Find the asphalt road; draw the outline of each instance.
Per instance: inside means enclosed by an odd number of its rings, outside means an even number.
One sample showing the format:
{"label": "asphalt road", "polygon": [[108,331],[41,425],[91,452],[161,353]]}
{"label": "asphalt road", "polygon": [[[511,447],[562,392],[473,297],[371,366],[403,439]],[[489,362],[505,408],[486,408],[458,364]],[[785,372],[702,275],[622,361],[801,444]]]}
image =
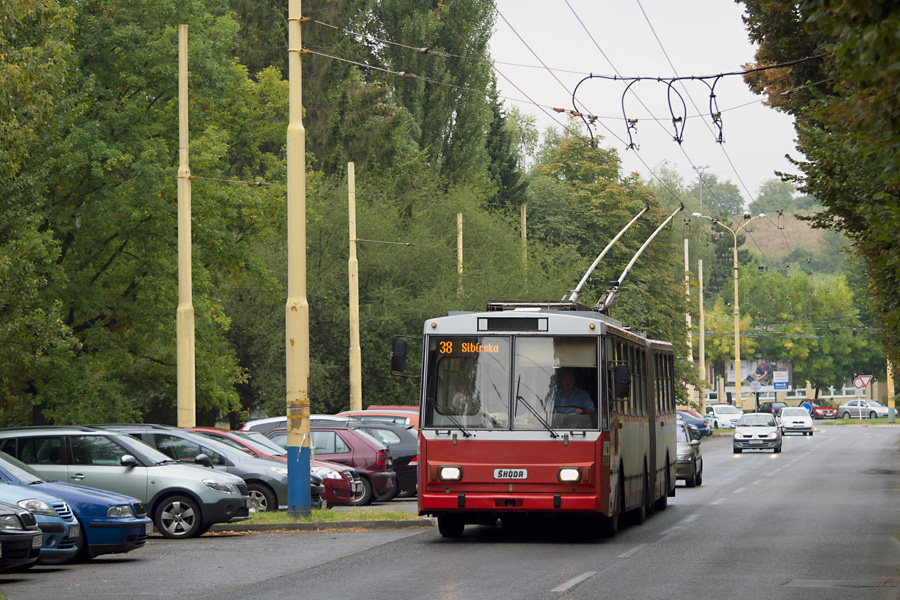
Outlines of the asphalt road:
{"label": "asphalt road", "polygon": [[643,525],[626,527],[612,540],[594,540],[581,535],[579,524],[553,522],[514,531],[470,525],[461,539],[444,540],[434,528],[351,532],[259,533],[209,536],[177,542],[153,538],[145,548],[120,557],[102,557],[87,565],[36,568],[24,574],[0,574],[0,592],[11,598],[151,598],[177,596],[196,599],[305,598],[327,599],[361,595],[370,599],[586,598],[742,598],[839,599],[900,598],[900,461],[898,457],[899,427],[820,427],[813,437],[786,437],[783,454],[749,452],[733,455],[728,437],[703,441],[705,468],[703,486],[689,490],[680,484],[666,511],[655,514]]}

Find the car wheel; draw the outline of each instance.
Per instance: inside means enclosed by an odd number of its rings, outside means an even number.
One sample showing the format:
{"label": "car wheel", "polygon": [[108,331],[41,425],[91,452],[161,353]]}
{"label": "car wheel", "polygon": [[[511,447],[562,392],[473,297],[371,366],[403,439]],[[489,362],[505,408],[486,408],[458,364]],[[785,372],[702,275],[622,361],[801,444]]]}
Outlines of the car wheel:
{"label": "car wheel", "polygon": [[438,519],[438,528],[441,535],[447,538],[459,538],[463,533],[465,525],[461,517],[455,515],[439,516]]}
{"label": "car wheel", "polygon": [[871,411],[868,416],[869,418],[873,419],[877,418],[878,415],[877,414],[875,411]]}
{"label": "car wheel", "polygon": [[850,413],[847,411],[845,411],[842,416],[842,418],[846,419],[850,419],[851,417]]}
{"label": "car wheel", "polygon": [[375,498],[375,501],[380,502],[387,502],[392,500],[399,495],[399,490],[397,486],[392,486],[392,487],[380,495]]}
{"label": "car wheel", "polygon": [[372,482],[366,476],[361,476],[360,479],[363,486],[363,493],[353,504],[357,506],[369,505],[373,500],[374,496],[374,491]]}
{"label": "car wheel", "polygon": [[686,486],[691,488],[696,487],[697,483],[697,466],[695,461],[692,466],[692,470],[691,475],[687,478],[685,482]]}
{"label": "car wheel", "polygon": [[258,512],[263,512],[277,510],[277,502],[274,493],[266,485],[258,483],[248,484],[248,489],[250,500],[250,508]]}
{"label": "car wheel", "polygon": [[160,534],[167,538],[174,539],[190,538],[199,535],[202,522],[200,510],[196,502],[188,497],[180,496],[173,496],[163,500],[156,509],[154,516],[154,524]]}
{"label": "car wheel", "polygon": [[697,474],[696,480],[696,484],[697,486],[701,486],[703,482],[703,465],[701,460],[699,470]]}
{"label": "car wheel", "polygon": [[742,449],[737,447],[733,447],[733,452],[734,454],[738,454],[742,453]]}
{"label": "car wheel", "polygon": [[81,526],[77,544],[78,548],[78,553],[72,558],[72,562],[78,563],[91,561],[95,556],[89,550],[86,534],[86,529],[83,523]]}
{"label": "car wheel", "polygon": [[781,453],[782,449],[782,447],[780,443],[778,443],[780,444],[773,449],[773,453]]}

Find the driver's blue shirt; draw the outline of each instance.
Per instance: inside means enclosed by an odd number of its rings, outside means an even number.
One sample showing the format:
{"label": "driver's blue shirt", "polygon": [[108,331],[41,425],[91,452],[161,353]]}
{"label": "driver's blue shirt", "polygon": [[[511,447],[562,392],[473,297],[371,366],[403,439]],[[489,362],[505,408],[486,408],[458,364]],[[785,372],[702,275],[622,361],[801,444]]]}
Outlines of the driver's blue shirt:
{"label": "driver's blue shirt", "polygon": [[594,410],[594,405],[588,393],[580,388],[574,388],[572,396],[568,397],[563,389],[558,389],[554,396],[554,409],[557,414],[575,414],[577,408],[584,410]]}

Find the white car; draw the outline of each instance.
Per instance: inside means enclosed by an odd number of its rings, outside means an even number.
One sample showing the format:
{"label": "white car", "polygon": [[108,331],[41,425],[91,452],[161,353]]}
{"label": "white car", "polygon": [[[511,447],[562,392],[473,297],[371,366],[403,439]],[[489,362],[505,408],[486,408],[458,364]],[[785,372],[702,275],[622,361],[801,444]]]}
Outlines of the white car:
{"label": "white car", "polygon": [[782,440],[781,429],[777,424],[774,416],[767,413],[750,413],[743,416],[737,424],[733,437],[733,453],[740,454],[743,450],[772,449],[774,453],[780,453],[782,449]]}
{"label": "white car", "polygon": [[734,428],[736,424],[740,419],[744,412],[733,406],[724,404],[706,405],[706,416],[712,424],[714,428]]}
{"label": "white car", "polygon": [[782,429],[782,434],[795,433],[802,433],[804,436],[809,435],[813,435],[813,423],[810,414],[805,408],[799,407],[783,407],[776,418],[777,423]]}

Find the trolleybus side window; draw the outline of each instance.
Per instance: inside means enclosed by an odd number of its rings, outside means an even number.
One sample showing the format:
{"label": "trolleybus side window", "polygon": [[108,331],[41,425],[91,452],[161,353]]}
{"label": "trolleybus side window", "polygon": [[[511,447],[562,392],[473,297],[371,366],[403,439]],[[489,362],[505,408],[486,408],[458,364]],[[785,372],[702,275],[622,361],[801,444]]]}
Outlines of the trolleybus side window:
{"label": "trolleybus side window", "polygon": [[448,337],[429,337],[425,421],[425,427],[453,427],[499,429],[509,429],[509,384],[510,342],[507,336],[463,337]]}

